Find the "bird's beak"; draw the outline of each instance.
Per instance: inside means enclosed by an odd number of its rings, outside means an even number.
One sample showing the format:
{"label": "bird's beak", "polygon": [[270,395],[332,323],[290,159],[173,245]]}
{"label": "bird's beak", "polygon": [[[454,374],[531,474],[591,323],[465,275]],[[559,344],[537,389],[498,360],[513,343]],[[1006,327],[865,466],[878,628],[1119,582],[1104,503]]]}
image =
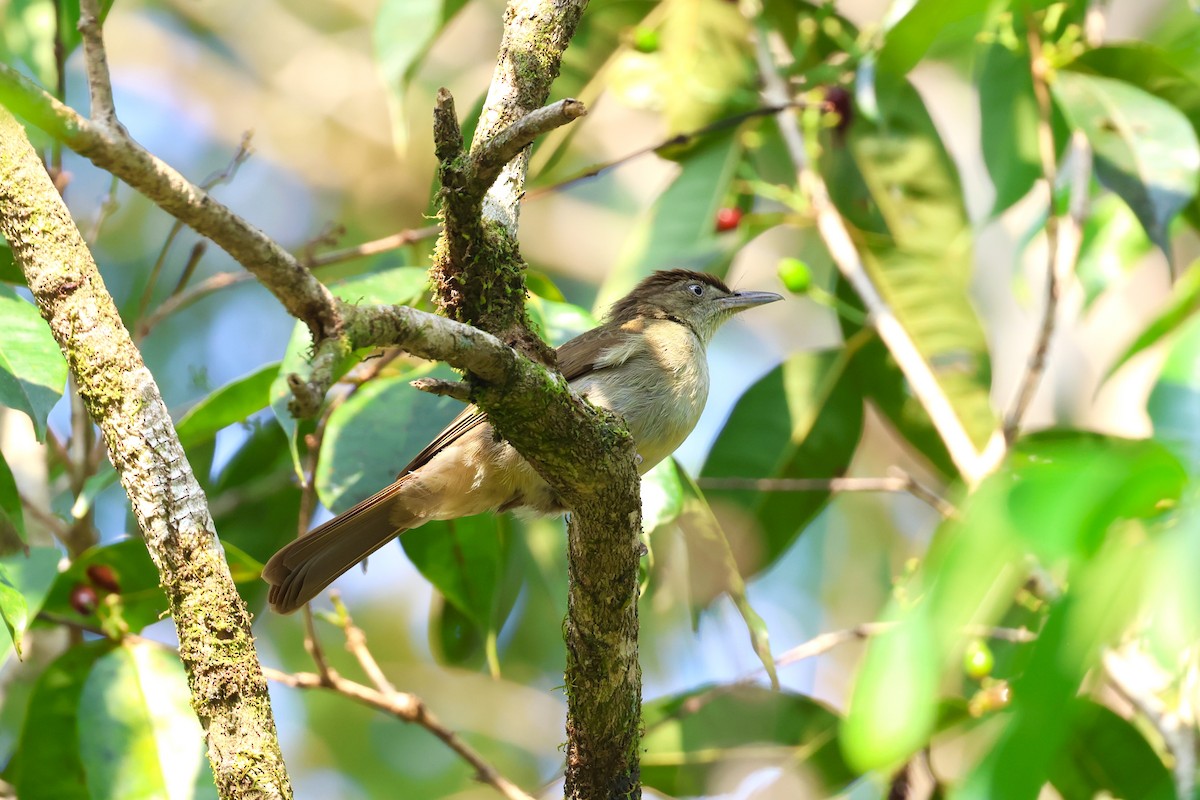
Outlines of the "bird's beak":
{"label": "bird's beak", "polygon": [[756,291],[738,291],[729,296],[721,298],[717,301],[722,308],[733,312],[737,312],[748,308],[778,301],[783,299],[781,295],[772,292]]}

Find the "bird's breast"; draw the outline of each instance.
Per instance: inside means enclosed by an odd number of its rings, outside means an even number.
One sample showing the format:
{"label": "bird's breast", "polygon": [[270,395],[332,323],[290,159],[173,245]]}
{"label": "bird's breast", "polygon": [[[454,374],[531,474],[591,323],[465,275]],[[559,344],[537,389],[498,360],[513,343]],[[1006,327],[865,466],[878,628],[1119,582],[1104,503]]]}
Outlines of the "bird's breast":
{"label": "bird's breast", "polygon": [[704,345],[688,327],[665,320],[646,327],[643,332],[645,339],[628,348],[619,364],[593,372],[578,381],[575,388],[592,402],[616,411],[623,417],[630,430],[642,459],[638,470],[643,473],[668,456],[684,441],[694,428],[706,402],[709,386],[709,377]]}

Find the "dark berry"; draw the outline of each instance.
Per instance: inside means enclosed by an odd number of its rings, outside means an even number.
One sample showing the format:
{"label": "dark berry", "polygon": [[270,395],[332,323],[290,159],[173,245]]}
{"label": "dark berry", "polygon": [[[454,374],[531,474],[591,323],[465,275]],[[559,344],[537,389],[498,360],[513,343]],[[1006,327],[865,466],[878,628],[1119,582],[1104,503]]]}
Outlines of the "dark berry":
{"label": "dark berry", "polygon": [[79,614],[83,616],[90,616],[95,612],[98,602],[98,597],[94,588],[85,584],[79,583],[74,586],[70,592],[69,601],[72,608]]}
{"label": "dark berry", "polygon": [[114,572],[110,566],[103,564],[94,564],[87,567],[86,571],[86,575],[88,579],[95,587],[110,593],[120,593],[121,589],[119,582]]}

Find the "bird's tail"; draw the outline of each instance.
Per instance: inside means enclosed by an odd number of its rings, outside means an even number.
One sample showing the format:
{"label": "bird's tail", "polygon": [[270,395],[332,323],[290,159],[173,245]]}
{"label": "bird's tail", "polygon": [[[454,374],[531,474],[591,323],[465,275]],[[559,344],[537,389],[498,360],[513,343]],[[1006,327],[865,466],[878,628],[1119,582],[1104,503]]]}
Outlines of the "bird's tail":
{"label": "bird's tail", "polygon": [[342,574],[377,550],[408,527],[396,520],[398,484],[393,484],[384,490],[362,502],[281,549],[264,566],[262,577],[270,584],[269,603],[277,613],[288,614],[303,606]]}

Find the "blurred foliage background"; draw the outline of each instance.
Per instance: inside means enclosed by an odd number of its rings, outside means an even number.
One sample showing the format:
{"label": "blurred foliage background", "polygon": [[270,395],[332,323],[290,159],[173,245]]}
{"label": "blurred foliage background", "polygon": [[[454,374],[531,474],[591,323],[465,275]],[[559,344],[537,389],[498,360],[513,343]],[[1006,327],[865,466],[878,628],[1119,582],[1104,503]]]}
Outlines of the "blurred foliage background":
{"label": "blurred foliage background", "polygon": [[[647,795],[674,797],[1172,797],[1194,793],[1200,545],[1194,476],[1200,460],[1200,272],[1196,272],[1200,109],[1200,15],[1184,0],[883,2],[592,0],[552,95],[586,101],[590,115],[536,145],[520,226],[534,317],[555,345],[591,326],[608,303],[653,269],[679,266],[719,272],[736,288],[789,290],[789,298],[731,323],[712,345],[713,392],[697,433],[644,484],[647,548],[641,605]],[[118,110],[131,135],[293,251],[313,258],[433,222],[432,96],[449,86],[470,134],[490,78],[504,9],[501,0],[265,0],[253,3],[120,0],[104,24]],[[5,248],[0,252],[0,527],[11,552],[0,560],[0,609],[5,617],[0,746],[7,792],[23,798],[215,797],[158,583],[122,494],[66,384],[65,369]],[[371,380],[338,388],[321,429],[289,419],[281,376],[305,356],[306,334],[231,261],[143,198],[31,128],[146,359],[172,409],[255,625],[263,663],[288,671],[312,669],[300,620],[266,614],[260,563],[298,532],[301,472],[314,464],[321,520],[381,488],[456,412],[456,403],[410,390],[408,380],[445,369],[402,357],[363,361]],[[391,681],[413,693],[528,792],[560,792],[566,571],[562,521],[496,516],[425,525],[335,584]],[[829,259],[774,119],[761,106],[753,40],[766,34],[795,93],[813,157],[883,296],[918,344],[978,448],[987,444],[1026,374],[1044,304],[1048,225],[1068,226],[1073,177],[1085,157],[1081,248],[1063,282],[1048,365],[1020,437],[1001,466],[969,493],[930,422]],[[335,695],[273,686],[273,701],[297,797],[494,797],[435,737]],[[62,30],[64,100],[88,105],[71,0],[3,0],[2,59],[55,92],[61,81],[54,45]],[[433,241],[426,230],[403,247],[314,267],[342,298],[429,305],[424,273]],[[772,491],[719,480],[880,478],[901,472],[937,494],[940,505],[905,492]],[[317,622],[334,667],[356,675],[335,625]],[[1053,154],[1039,152],[1039,131],[1053,137]],[[1059,177],[1046,192],[1044,154]]]}

